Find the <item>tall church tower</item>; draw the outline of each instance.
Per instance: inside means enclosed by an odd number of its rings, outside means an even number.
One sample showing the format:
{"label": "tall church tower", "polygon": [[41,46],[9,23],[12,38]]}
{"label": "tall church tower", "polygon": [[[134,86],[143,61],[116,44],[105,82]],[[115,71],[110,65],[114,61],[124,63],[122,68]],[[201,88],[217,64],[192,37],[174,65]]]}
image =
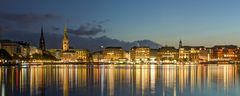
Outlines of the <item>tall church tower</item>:
{"label": "tall church tower", "polygon": [[179,48],[183,47],[182,46],[182,41],[180,39],[179,44]]}
{"label": "tall church tower", "polygon": [[41,27],[41,34],[39,44],[39,48],[44,51],[46,50],[45,45],[45,41],[43,33],[43,27]]}
{"label": "tall church tower", "polygon": [[64,26],[64,30],[63,43],[63,51],[68,51],[69,49],[69,41],[67,33],[67,25]]}

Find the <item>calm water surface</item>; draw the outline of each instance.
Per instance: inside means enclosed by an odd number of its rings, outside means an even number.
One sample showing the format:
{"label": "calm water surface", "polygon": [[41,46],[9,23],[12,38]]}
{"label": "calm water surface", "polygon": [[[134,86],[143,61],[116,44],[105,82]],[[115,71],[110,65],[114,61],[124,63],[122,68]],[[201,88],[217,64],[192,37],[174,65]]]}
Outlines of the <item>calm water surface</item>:
{"label": "calm water surface", "polygon": [[0,90],[1,96],[240,96],[240,66],[236,65],[210,65],[206,66],[202,65],[134,65],[96,65],[92,66],[80,65],[44,65],[46,66],[40,65],[42,66],[18,67],[0,67]]}

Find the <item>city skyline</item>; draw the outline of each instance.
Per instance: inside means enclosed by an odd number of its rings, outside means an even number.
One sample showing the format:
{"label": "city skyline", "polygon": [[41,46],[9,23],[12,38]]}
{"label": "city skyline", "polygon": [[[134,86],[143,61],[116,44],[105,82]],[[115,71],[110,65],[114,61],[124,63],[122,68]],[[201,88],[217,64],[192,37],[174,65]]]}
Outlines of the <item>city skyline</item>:
{"label": "city skyline", "polygon": [[[67,23],[71,34],[78,37],[97,37],[106,36],[115,39],[127,41],[133,41],[141,39],[145,40],[145,39],[153,41],[164,46],[165,45],[173,46],[177,47],[180,39],[184,42],[184,45],[199,45],[211,47],[213,45],[223,45],[227,44],[240,45],[238,37],[240,31],[238,18],[240,15],[238,12],[239,6],[237,5],[239,1],[228,2],[224,1],[218,1],[214,0],[210,1],[185,1],[154,1],[150,2],[140,1],[119,1],[115,2],[111,1],[102,2],[98,1],[71,1],[73,2],[63,1],[56,2],[50,1],[17,1],[13,3],[9,1],[1,1],[0,15],[0,19],[2,22],[0,25],[2,38],[19,38],[8,34],[15,34],[20,32],[23,34],[39,34],[40,25],[44,25],[45,34],[55,34],[62,35],[63,27],[65,23]],[[33,38],[27,37],[28,41],[33,41]],[[45,38],[46,42],[51,40]],[[51,36],[47,38],[53,38]]]}
{"label": "city skyline", "polygon": [[58,0],[54,1],[48,0],[0,0],[0,87],[0,92],[1,96],[238,96],[240,93],[240,26],[240,1],[234,0],[146,0]]}

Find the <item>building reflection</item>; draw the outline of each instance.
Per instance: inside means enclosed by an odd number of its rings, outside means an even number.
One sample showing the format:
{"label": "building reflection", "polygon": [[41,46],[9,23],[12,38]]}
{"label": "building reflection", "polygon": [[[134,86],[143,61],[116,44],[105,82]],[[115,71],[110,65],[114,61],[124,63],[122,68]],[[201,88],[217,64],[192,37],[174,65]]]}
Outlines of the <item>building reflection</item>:
{"label": "building reflection", "polygon": [[206,66],[202,65],[192,65],[194,66],[186,65],[120,65],[58,65],[54,66],[42,66],[20,67],[10,67],[6,68],[4,67],[0,68],[0,78],[1,96],[17,96],[15,95],[28,96],[37,95],[39,96],[52,94],[51,95],[67,96],[72,95],[86,95],[91,96],[95,95],[108,96],[121,95],[119,96],[131,95],[135,96],[144,95],[172,95],[189,96],[198,94],[203,95],[208,95],[214,93],[206,93],[210,91],[218,92],[226,95],[230,93],[233,94],[237,94],[240,86],[238,86],[240,81],[239,66],[237,65],[210,65]]}
{"label": "building reflection", "polygon": [[115,85],[114,80],[114,71],[116,69],[112,66],[111,65],[107,72],[108,76],[107,74],[108,78],[108,81],[107,79],[108,83],[107,82],[108,87],[109,91],[108,91],[110,96],[114,96],[114,91],[115,93],[114,88],[114,83]]}

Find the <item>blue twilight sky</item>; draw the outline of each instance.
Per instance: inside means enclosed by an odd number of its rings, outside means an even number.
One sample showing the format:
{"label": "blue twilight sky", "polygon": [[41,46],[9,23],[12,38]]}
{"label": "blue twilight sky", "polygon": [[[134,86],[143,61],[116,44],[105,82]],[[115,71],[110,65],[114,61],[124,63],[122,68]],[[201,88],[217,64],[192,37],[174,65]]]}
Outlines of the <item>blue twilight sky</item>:
{"label": "blue twilight sky", "polygon": [[[151,40],[163,45],[170,45],[177,46],[180,39],[182,39],[185,45],[199,45],[210,46],[218,44],[231,44],[240,45],[240,1],[238,0],[230,1],[232,0],[161,0],[2,0],[0,3],[0,11],[3,12],[22,14],[28,13],[45,14],[49,13],[63,17],[63,19],[43,22],[40,23],[48,27],[52,26],[60,28],[59,34],[62,34],[64,23],[67,23],[69,28],[76,29],[80,26],[90,22],[100,23],[106,32],[100,33],[92,37],[102,36],[105,35],[112,38],[128,41],[147,39]],[[34,23],[27,29],[39,31],[39,27],[36,21],[36,27]]]}

